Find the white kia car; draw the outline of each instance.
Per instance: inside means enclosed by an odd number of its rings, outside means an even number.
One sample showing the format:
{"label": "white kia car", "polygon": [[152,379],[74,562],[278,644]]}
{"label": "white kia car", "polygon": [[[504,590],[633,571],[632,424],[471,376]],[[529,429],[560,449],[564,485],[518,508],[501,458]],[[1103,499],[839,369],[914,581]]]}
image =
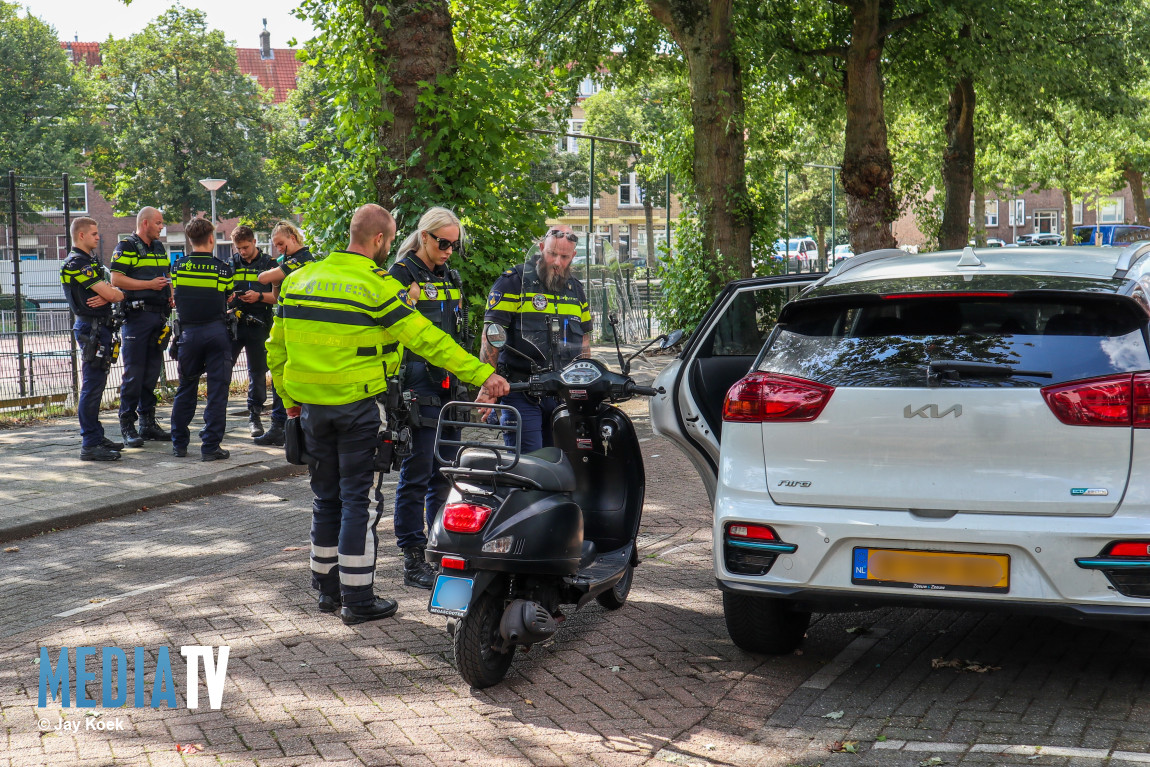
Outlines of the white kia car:
{"label": "white kia car", "polygon": [[742,649],[788,653],[801,641],[811,613],[885,605],[1030,610],[1073,619],[1150,619],[1150,461],[1149,242],[1119,250],[1082,247],[1036,248],[1006,253],[997,248],[913,255],[897,250],[862,253],[825,274],[735,281],[721,293],[680,354],[655,383],[667,390],[650,404],[655,431],[676,443],[695,464],[714,503],[714,566],[730,635]]}

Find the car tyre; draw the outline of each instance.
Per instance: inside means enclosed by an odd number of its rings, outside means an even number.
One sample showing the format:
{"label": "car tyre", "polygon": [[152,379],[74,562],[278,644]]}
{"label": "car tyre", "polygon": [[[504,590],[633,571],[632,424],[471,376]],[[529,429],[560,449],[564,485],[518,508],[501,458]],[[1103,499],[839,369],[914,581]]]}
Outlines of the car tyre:
{"label": "car tyre", "polygon": [[748,652],[767,654],[785,654],[794,651],[800,644],[810,623],[811,613],[794,609],[784,600],[775,598],[723,592],[723,609],[728,634],[737,646]]}
{"label": "car tyre", "polygon": [[493,647],[501,639],[499,628],[504,609],[503,599],[489,591],[478,598],[463,618],[458,619],[452,638],[454,655],[458,671],[464,680],[474,688],[483,689],[499,683],[505,676],[513,660],[513,652],[500,652]]}

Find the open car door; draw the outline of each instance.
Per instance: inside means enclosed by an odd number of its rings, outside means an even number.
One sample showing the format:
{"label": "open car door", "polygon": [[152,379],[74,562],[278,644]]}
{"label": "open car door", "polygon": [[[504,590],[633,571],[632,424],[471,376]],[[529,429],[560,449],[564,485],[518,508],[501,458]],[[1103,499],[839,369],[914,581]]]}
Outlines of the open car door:
{"label": "open car door", "polygon": [[663,387],[666,393],[650,400],[651,423],[655,433],[668,439],[687,455],[702,478],[710,500],[714,501],[722,428],[722,409],[727,392],[732,385],[747,374],[776,323],[779,310],[823,273],[755,278],[732,282],[720,293],[676,359],[661,372],[654,385]]}

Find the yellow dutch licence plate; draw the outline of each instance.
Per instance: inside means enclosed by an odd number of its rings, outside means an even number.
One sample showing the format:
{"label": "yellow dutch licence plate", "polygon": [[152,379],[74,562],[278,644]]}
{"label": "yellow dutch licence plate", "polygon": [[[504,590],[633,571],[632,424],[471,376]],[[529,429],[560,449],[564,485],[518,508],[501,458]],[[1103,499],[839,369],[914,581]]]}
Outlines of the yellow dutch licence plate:
{"label": "yellow dutch licence plate", "polygon": [[982,554],[932,551],[897,550],[859,547],[853,550],[852,583],[860,585],[889,586],[928,591],[967,591],[1005,593],[1009,591],[1010,557],[1004,554]]}

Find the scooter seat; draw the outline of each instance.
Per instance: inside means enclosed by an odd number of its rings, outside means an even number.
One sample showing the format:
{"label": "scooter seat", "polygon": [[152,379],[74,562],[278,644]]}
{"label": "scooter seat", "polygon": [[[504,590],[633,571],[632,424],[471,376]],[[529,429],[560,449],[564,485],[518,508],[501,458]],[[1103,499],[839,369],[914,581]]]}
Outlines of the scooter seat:
{"label": "scooter seat", "polygon": [[[520,456],[518,463],[511,469],[502,473],[534,481],[539,484],[542,490],[550,492],[573,492],[576,488],[576,480],[570,461],[560,449],[553,447],[547,447]],[[460,457],[460,468],[477,469],[489,471],[496,470],[497,458],[491,451],[479,449],[465,449]]]}

